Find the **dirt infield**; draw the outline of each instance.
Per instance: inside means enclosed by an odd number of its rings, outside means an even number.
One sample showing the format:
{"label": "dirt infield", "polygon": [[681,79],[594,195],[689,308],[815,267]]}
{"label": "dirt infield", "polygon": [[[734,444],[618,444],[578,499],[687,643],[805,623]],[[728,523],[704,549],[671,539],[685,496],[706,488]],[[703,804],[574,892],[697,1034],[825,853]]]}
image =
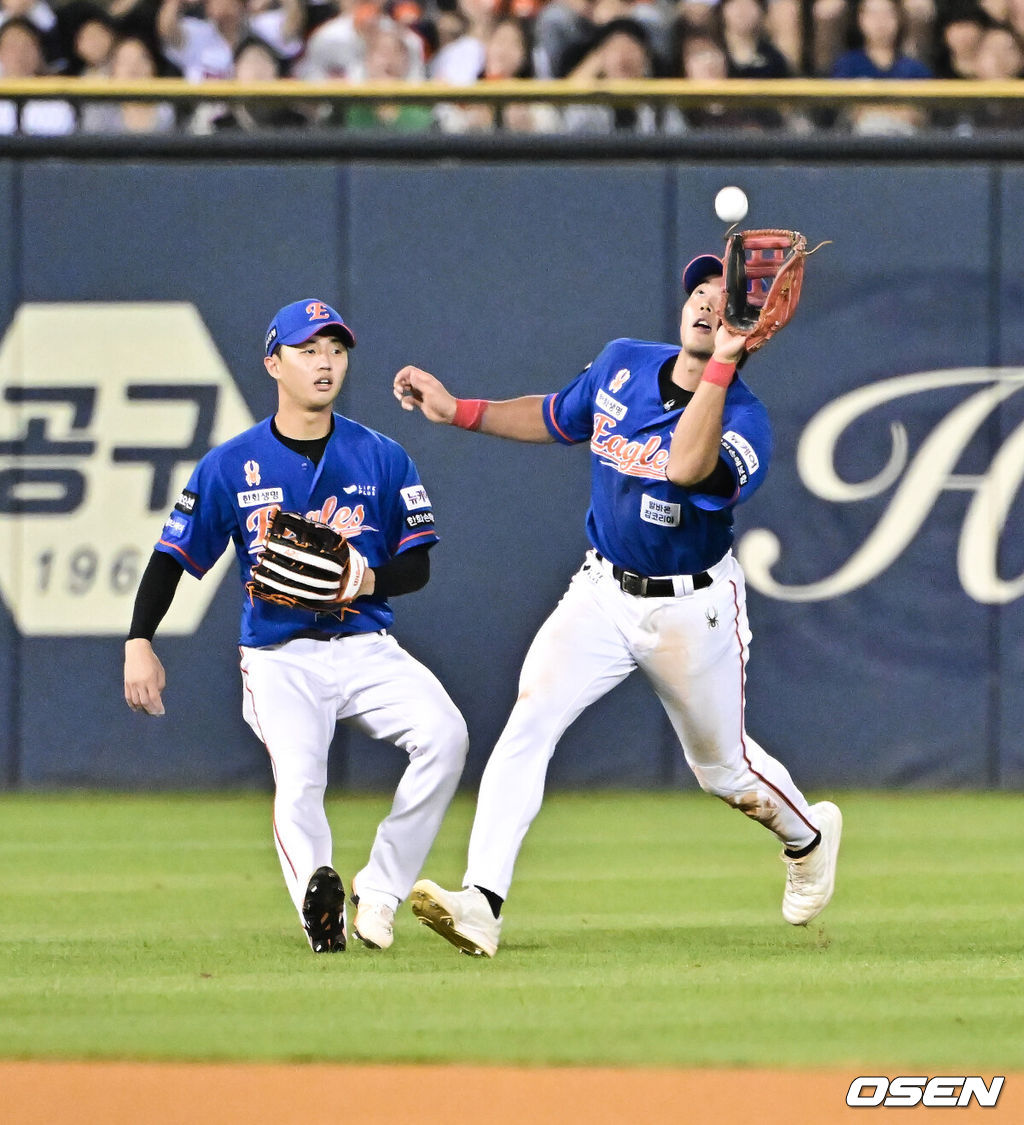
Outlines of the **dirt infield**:
{"label": "dirt infield", "polygon": [[[437,1125],[463,1121],[484,1125],[752,1125],[780,1120],[789,1125],[822,1125],[858,1121],[865,1125],[897,1115],[905,1119],[908,1111],[879,1108],[850,1109],[844,1104],[853,1071],[782,1072],[758,1070],[646,1071],[573,1068],[538,1069],[452,1066],[359,1066],[13,1062],[0,1064],[0,1119],[9,1125],[278,1125],[355,1121],[365,1125]],[[997,1108],[912,1109],[913,1122],[939,1114],[951,1125],[1024,1121],[1024,1075],[1008,1075]]]}

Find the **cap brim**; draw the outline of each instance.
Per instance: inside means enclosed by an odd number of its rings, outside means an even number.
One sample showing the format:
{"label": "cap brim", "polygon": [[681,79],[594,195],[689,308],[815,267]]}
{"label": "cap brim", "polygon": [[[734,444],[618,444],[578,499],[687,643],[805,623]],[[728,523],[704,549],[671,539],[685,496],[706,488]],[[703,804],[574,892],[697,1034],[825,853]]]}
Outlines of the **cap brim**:
{"label": "cap brim", "polygon": [[333,320],[319,322],[316,326],[305,326],[299,331],[287,337],[280,337],[275,342],[275,346],[279,345],[294,346],[305,342],[314,336],[322,333],[326,328],[338,328],[337,335],[345,342],[347,347],[352,348],[356,343],[354,335],[350,328],[342,322]]}
{"label": "cap brim", "polygon": [[709,277],[718,277],[724,274],[724,268],[722,260],[714,255],[700,255],[691,260],[683,270],[683,287],[686,293],[690,294],[703,281]]}

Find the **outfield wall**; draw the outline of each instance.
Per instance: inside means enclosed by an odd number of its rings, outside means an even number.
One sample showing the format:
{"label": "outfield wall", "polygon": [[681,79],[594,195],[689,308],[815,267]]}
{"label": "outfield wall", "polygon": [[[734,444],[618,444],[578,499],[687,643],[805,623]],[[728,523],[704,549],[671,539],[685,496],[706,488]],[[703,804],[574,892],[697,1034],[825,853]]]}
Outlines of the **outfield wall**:
{"label": "outfield wall", "polygon": [[[793,226],[834,243],[812,259],[798,320],[746,369],[776,422],[777,450],[770,480],[738,517],[738,548],[748,572],[754,638],[748,685],[748,729],[807,786],[1020,786],[1024,781],[1024,649],[1021,626],[1024,526],[1016,493],[1024,470],[1024,315],[1021,278],[1024,165],[980,161],[850,164],[712,161],[500,162],[87,160],[71,158],[0,160],[0,380],[0,785],[10,788],[267,786],[270,774],[262,749],[241,721],[236,648],[239,594],[235,578],[185,579],[158,650],[168,668],[167,716],[157,721],[129,713],[121,698],[121,646],[139,570],[196,455],[273,407],[274,395],[261,363],[261,339],[272,311],[297,296],[322,295],[344,311],[359,339],[341,409],[403,442],[431,491],[441,536],[428,589],[396,601],[398,637],[437,672],[468,719],[473,747],[464,782],[473,785],[513,700],[523,651],[583,555],[589,457],[583,449],[516,446],[434,427],[400,411],[389,393],[392,373],[408,361],[438,372],[458,394],[499,398],[560,388],[615,335],[676,339],[681,267],[693,253],[721,248],[723,231],[710,206],[722,184],[741,183],[752,198],[751,225]],[[551,766],[552,785],[693,786],[655,697],[635,678],[596,706],[567,734]],[[396,751],[339,733],[331,776],[359,789],[391,785],[402,764]]]}

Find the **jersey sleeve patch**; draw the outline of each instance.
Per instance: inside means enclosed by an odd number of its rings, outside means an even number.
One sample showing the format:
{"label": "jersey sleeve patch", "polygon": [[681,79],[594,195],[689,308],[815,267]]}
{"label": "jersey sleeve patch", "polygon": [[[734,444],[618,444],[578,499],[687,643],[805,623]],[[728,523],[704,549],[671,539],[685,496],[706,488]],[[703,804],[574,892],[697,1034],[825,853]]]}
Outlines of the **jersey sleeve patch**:
{"label": "jersey sleeve patch", "polygon": [[721,444],[724,451],[731,460],[736,470],[738,483],[742,488],[758,469],[760,464],[757,454],[752,445],[741,435],[735,431],[729,430],[722,434]]}
{"label": "jersey sleeve patch", "polygon": [[421,484],[401,488],[400,493],[403,501],[407,510],[414,511],[418,509],[429,508],[431,504],[426,488]]}
{"label": "jersey sleeve patch", "polygon": [[173,509],[186,515],[191,515],[197,510],[199,502],[199,497],[198,493],[187,489],[183,489]]}

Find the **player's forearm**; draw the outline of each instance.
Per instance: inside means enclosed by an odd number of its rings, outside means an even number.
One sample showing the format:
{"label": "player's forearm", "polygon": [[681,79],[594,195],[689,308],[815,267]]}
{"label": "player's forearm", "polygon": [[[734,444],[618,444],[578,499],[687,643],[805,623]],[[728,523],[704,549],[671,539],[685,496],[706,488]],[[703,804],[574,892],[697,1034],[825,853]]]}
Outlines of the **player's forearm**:
{"label": "player's forearm", "polygon": [[374,592],[380,596],[388,598],[413,592],[424,587],[429,580],[430,572],[429,550],[426,546],[410,548],[379,567],[375,568],[374,574],[375,578]]}
{"label": "player's forearm", "polygon": [[524,442],[544,443],[554,441],[544,422],[543,413],[544,396],[532,395],[501,401],[479,400],[457,400],[458,406],[453,424],[482,433]]}
{"label": "player's forearm", "polygon": [[672,435],[666,472],[667,479],[678,486],[690,487],[707,478],[714,471],[721,452],[722,424],[725,388],[702,383],[685,409]]}
{"label": "player's forearm", "polygon": [[183,571],[179,563],[166,552],[154,550],[140,582],[134,606],[128,640],[139,639],[151,640],[171,605]]}

